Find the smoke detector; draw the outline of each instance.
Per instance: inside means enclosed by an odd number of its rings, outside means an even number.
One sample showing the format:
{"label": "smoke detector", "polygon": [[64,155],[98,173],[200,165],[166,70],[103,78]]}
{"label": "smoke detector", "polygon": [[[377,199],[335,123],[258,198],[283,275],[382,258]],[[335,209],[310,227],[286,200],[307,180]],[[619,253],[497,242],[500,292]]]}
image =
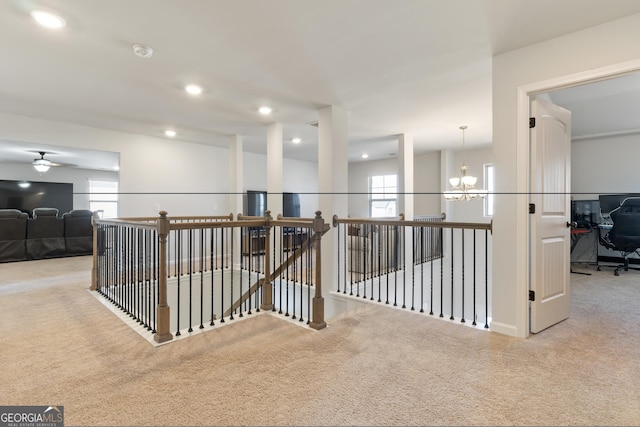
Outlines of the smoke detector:
{"label": "smoke detector", "polygon": [[134,44],[133,46],[133,50],[136,55],[143,58],[147,58],[151,57],[153,53],[153,49],[150,47],[145,45],[139,44]]}

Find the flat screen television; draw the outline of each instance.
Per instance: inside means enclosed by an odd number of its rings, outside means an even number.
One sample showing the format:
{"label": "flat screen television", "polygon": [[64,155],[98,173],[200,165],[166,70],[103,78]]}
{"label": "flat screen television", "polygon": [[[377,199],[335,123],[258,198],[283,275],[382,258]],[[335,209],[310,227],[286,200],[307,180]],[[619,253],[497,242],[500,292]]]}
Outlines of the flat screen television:
{"label": "flat screen television", "polygon": [[73,183],[67,183],[41,182],[27,181],[0,180],[0,209],[18,209],[29,214],[30,218],[34,209],[42,207],[57,208],[59,212],[59,216],[73,209]]}
{"label": "flat screen television", "polygon": [[[257,191],[247,190],[247,211],[246,215],[251,216],[264,216],[267,206],[267,193],[263,191]],[[300,217],[300,198],[298,193],[283,193],[283,200],[282,215],[285,217]]]}
{"label": "flat screen television", "polygon": [[257,191],[247,190],[247,210],[246,215],[251,216],[264,216],[266,208],[266,199],[267,193],[263,191]]}
{"label": "flat screen television", "polygon": [[295,193],[283,193],[283,217],[300,217],[300,199],[299,194]]}

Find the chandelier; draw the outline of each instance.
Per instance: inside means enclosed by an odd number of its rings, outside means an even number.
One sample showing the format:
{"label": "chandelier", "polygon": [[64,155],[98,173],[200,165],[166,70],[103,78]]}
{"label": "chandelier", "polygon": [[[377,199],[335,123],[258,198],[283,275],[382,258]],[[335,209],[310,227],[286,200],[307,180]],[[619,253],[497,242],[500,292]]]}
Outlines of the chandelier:
{"label": "chandelier", "polygon": [[483,198],[487,195],[487,191],[483,189],[476,189],[475,185],[477,181],[477,177],[469,175],[467,173],[468,168],[465,163],[465,131],[468,126],[459,126],[462,131],[463,161],[460,169],[461,173],[460,177],[453,177],[449,179],[451,185],[451,189],[443,193],[446,200],[456,201],[465,200],[471,200]]}

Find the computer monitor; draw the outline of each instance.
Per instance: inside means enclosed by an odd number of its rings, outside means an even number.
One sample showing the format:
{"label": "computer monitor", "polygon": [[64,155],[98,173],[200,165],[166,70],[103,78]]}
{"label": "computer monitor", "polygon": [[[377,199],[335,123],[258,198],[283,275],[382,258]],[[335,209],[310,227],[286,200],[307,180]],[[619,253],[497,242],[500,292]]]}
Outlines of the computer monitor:
{"label": "computer monitor", "polygon": [[572,222],[575,222],[578,228],[589,228],[597,225],[601,223],[600,204],[599,200],[574,200],[572,203]]}
{"label": "computer monitor", "polygon": [[639,197],[640,193],[629,193],[625,194],[603,194],[599,196],[600,208],[602,215],[608,216],[610,212],[620,206],[623,200],[629,197]]}

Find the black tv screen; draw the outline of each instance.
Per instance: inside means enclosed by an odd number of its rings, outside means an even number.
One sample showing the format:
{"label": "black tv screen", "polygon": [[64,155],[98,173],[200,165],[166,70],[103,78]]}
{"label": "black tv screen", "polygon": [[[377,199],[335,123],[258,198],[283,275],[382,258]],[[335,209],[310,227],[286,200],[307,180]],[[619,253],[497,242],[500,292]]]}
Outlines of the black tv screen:
{"label": "black tv screen", "polygon": [[[264,216],[267,205],[267,193],[263,191],[257,191],[247,190],[247,215],[252,216]],[[298,193],[283,193],[283,206],[282,215],[285,217],[300,217],[300,198]]]}
{"label": "black tv screen", "polygon": [[0,209],[18,209],[29,214],[30,218],[34,209],[42,207],[53,208],[57,208],[60,216],[64,213],[73,210],[73,183],[67,183],[0,180]]}
{"label": "black tv screen", "polygon": [[264,216],[266,208],[266,199],[267,193],[263,191],[257,191],[247,190],[247,216]]}
{"label": "black tv screen", "polygon": [[300,217],[300,199],[299,194],[295,193],[283,193],[283,217]]}

